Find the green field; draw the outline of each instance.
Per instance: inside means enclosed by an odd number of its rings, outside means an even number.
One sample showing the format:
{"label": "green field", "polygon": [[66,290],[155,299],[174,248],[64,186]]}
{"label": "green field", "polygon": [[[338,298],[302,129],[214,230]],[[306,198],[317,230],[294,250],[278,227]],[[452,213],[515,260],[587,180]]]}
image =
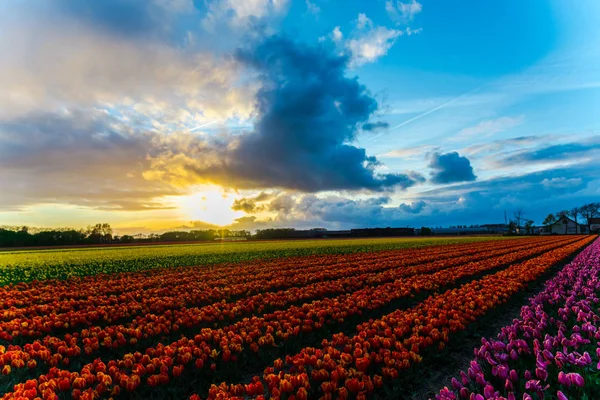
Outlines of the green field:
{"label": "green field", "polygon": [[504,238],[496,237],[466,237],[446,238],[382,238],[278,241],[213,243],[111,247],[81,248],[0,251],[0,285],[53,278],[62,279],[75,276],[84,276],[103,273],[127,272],[158,268],[214,264],[226,262],[235,262],[319,254],[342,254],[449,244],[471,241],[499,240]]}

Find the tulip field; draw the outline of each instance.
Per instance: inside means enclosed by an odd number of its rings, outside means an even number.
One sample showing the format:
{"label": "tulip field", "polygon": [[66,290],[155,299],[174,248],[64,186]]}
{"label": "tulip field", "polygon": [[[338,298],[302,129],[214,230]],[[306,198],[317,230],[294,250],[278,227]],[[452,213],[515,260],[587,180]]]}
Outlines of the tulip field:
{"label": "tulip field", "polygon": [[[26,264],[28,255],[13,255],[12,263],[5,263],[7,274],[0,289],[0,396],[4,399],[163,399],[327,399],[412,398],[406,383],[418,381],[434,356],[454,357],[449,345],[467,330],[478,330],[483,319],[498,315],[522,293],[547,281],[541,290],[521,309],[521,316],[492,339],[482,338],[471,362],[451,380],[440,382],[438,399],[485,399],[600,398],[600,312],[600,241],[594,236],[556,236],[509,239],[448,239],[396,242],[374,240],[341,242],[340,247],[315,250],[301,243],[268,244],[274,248],[259,256],[238,254],[230,260],[223,254],[204,263],[190,264],[200,256],[179,255],[156,263],[140,255],[120,259],[96,272],[82,260],[63,262],[49,261]],[[18,270],[20,263],[26,266],[27,276]],[[127,267],[127,259],[137,267]]]}

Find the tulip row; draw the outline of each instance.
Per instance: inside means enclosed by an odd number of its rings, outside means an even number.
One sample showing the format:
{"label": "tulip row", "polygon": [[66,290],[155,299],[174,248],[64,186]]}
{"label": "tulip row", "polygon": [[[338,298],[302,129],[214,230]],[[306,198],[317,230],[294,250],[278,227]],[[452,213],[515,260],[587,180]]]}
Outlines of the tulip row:
{"label": "tulip row", "polygon": [[[390,255],[374,260],[370,257],[365,261],[359,260],[339,268],[332,268],[329,264],[316,270],[312,267],[303,269],[304,273],[291,279],[285,272],[272,268],[268,274],[244,274],[243,268],[236,274],[227,278],[229,283],[208,279],[205,283],[199,276],[188,276],[185,284],[178,285],[167,279],[164,287],[157,290],[146,289],[117,297],[113,296],[92,296],[85,302],[92,303],[82,310],[67,309],[76,302],[66,301],[59,305],[51,303],[32,307],[41,315],[29,316],[19,315],[33,312],[31,308],[5,310],[4,315],[10,320],[0,323],[0,338],[12,343],[14,337],[25,336],[39,336],[50,333],[58,329],[72,333],[76,327],[94,327],[98,323],[108,324],[119,321],[128,320],[138,315],[156,314],[156,318],[183,308],[209,304],[221,301],[242,298],[267,291],[289,288],[299,288],[314,282],[320,282],[344,276],[354,276],[421,264],[434,261],[442,264],[455,265],[448,261],[448,257],[462,263],[465,257],[472,253],[474,257],[487,257],[483,249],[476,253],[478,246],[468,247],[454,252],[430,255],[401,252],[395,256]],[[489,256],[540,245],[542,243],[514,241],[510,246],[505,245],[490,251]],[[255,275],[255,279],[239,282],[240,272],[243,277]]]}
{"label": "tulip row", "polygon": [[357,253],[370,253],[386,250],[393,250],[431,246],[451,245],[459,243],[473,242],[495,241],[499,238],[458,238],[435,238],[368,238],[344,240],[319,240],[240,242],[232,243],[208,243],[189,245],[152,245],[119,247],[60,249],[44,250],[8,251],[0,253],[0,286],[18,283],[54,279],[62,280],[100,274],[117,274],[128,272],[151,271],[155,269],[201,265],[215,265],[227,262],[245,263],[257,260],[271,259],[329,254],[346,255]]}
{"label": "tulip row", "polygon": [[[349,277],[330,281],[323,277],[319,279],[309,273],[296,276],[283,282],[280,278],[264,285],[264,291],[292,286],[293,288],[272,293],[274,297],[292,298],[301,301],[310,299],[316,292],[320,296],[334,294],[357,289],[365,284],[382,283],[394,279],[398,276],[407,276],[435,271],[440,269],[510,253],[516,251],[534,249],[545,245],[536,243],[480,253],[475,255],[450,258],[407,268],[402,267],[403,263],[393,259],[375,264],[366,264],[359,267],[339,268],[337,272]],[[168,303],[167,310],[161,314],[148,314],[144,317],[139,317],[124,326],[120,325],[109,326],[103,329],[97,326],[87,329],[99,334],[103,330],[108,333],[117,330],[141,329],[149,323],[158,323],[171,326],[179,321],[187,326],[196,325],[204,319],[196,318],[194,323],[189,321],[190,317],[202,315],[207,311],[213,316],[217,314],[226,317],[234,317],[229,310],[233,308],[248,309],[247,303],[257,304],[266,293],[245,297],[241,294],[246,288],[242,285],[231,285],[225,292],[216,291],[223,296],[214,298],[213,301],[224,301],[226,296],[239,295],[240,300],[227,303],[216,303],[210,306],[177,309],[175,303]],[[100,310],[95,310],[88,313],[51,314],[48,318],[22,319],[15,319],[5,324],[4,328],[11,332],[11,336],[38,336],[55,328],[67,325],[72,326],[83,320],[88,326],[101,315],[107,315]],[[147,296],[147,302],[161,303],[162,299]],[[550,245],[559,245],[558,241]],[[84,329],[82,337],[86,336]],[[127,309],[126,303],[122,308]],[[377,277],[379,281],[372,281]]]}
{"label": "tulip row", "polygon": [[597,240],[547,284],[544,290],[530,300],[529,305],[522,308],[520,319],[514,321],[512,325],[503,328],[497,338],[490,340],[482,339],[482,346],[475,350],[475,358],[466,372],[461,372],[459,379],[453,378],[450,390],[447,386],[435,397],[439,400],[476,399],[557,398],[561,400],[571,399],[600,398],[599,374],[600,342],[600,313],[597,308],[600,301],[600,240]]}
{"label": "tulip row", "polygon": [[[175,270],[166,269],[150,271],[146,273],[129,273],[117,275],[103,275],[63,281],[51,281],[23,284],[13,288],[0,288],[0,319],[7,321],[21,317],[43,315],[49,312],[63,312],[119,304],[138,299],[140,294],[155,297],[172,298],[174,294],[173,289],[177,288],[185,294],[189,288],[190,282],[201,283],[203,287],[221,287],[252,282],[268,281],[279,278],[299,269],[314,279],[320,278],[317,272],[321,272],[330,277],[342,276],[336,268],[343,265],[349,272],[351,267],[387,260],[395,260],[399,266],[405,266],[463,255],[474,254],[487,250],[497,250],[539,242],[531,239],[514,241],[473,243],[445,247],[437,246],[421,249],[409,249],[368,254],[355,254],[343,256],[315,256],[300,258],[254,262],[243,265],[224,265],[217,268],[183,268]],[[180,299],[180,301],[193,301],[193,299]]]}
{"label": "tulip row", "polygon": [[238,398],[261,396],[259,389],[265,389],[271,398],[363,398],[377,389],[393,386],[394,382],[405,370],[420,362],[427,349],[443,349],[452,334],[462,330],[493,308],[507,301],[510,296],[520,291],[558,262],[588,243],[592,239],[585,239],[549,252],[478,280],[429,298],[412,309],[395,311],[379,319],[366,322],[357,327],[357,334],[350,337],[341,333],[333,336],[331,340],[324,340],[320,349],[306,348],[293,356],[286,356],[285,361],[280,359],[265,370],[263,378],[256,377],[250,384],[213,385],[209,391],[209,398]]}
{"label": "tulip row", "polygon": [[[321,329],[324,325],[339,322],[353,315],[359,316],[366,311],[381,308],[399,298],[409,298],[421,290],[433,290],[462,278],[535,254],[535,250],[527,251],[523,250],[488,260],[442,270],[430,275],[419,275],[406,279],[399,279],[391,283],[378,286],[375,291],[371,287],[335,298],[318,301],[299,307],[292,307],[285,312],[278,312],[242,321],[222,329],[205,329],[192,340],[183,338],[168,346],[159,346],[146,349],[145,354],[135,353],[120,360],[110,361],[107,366],[96,362],[85,367],[78,373],[69,373],[69,382],[73,383],[75,378],[85,375],[87,384],[78,384],[70,388],[74,390],[86,389],[91,393],[91,384],[95,385],[95,392],[102,393],[112,392],[114,388],[134,390],[141,384],[156,386],[167,382],[181,374],[182,370],[190,365],[202,369],[205,364],[210,364],[210,371],[215,371],[220,364],[234,362],[240,357],[249,357],[261,347],[271,348],[274,344],[280,344],[303,333]],[[67,372],[52,368],[50,373],[37,379],[37,388],[41,393],[48,388],[42,384],[48,381],[58,383],[58,379]],[[99,380],[98,373],[107,367],[113,384],[107,386],[104,381]],[[545,249],[560,246],[561,249],[573,249],[572,244],[562,247],[560,243]],[[16,391],[24,388],[17,384]],[[251,351],[243,352],[243,346]],[[580,241],[574,246],[582,246]]]}
{"label": "tulip row", "polygon": [[[98,274],[91,276],[73,278],[65,280],[49,280],[29,282],[0,286],[0,309],[6,309],[14,306],[18,308],[39,304],[52,303],[59,298],[63,300],[82,300],[103,295],[119,295],[133,291],[164,287],[165,279],[170,286],[174,286],[192,278],[218,280],[234,276],[244,279],[252,279],[253,274],[272,270],[293,270],[298,267],[331,266],[359,261],[366,261],[383,257],[396,256],[400,253],[414,254],[418,257],[425,255],[431,256],[436,254],[441,255],[462,250],[469,251],[507,245],[514,240],[500,241],[468,242],[444,246],[432,245],[425,247],[384,250],[371,253],[331,254],[281,258],[273,260],[253,260],[243,264],[231,263],[214,266],[167,268],[154,269],[141,272],[126,272],[118,274]],[[242,266],[252,269],[252,274],[239,273]],[[520,239],[519,242],[532,241],[532,239]],[[242,272],[246,272],[242,267]]]}
{"label": "tulip row", "polygon": [[[367,273],[357,276],[290,289],[278,292],[264,293],[230,303],[217,303],[207,307],[178,310],[160,316],[152,315],[136,319],[132,324],[112,326],[102,328],[98,327],[83,330],[77,337],[69,334],[62,338],[48,336],[41,342],[36,341],[23,347],[11,346],[5,356],[14,359],[22,358],[25,362],[19,364],[24,368],[33,359],[37,365],[40,360],[52,366],[57,366],[60,362],[64,365],[80,356],[83,347],[84,354],[89,356],[102,348],[116,348],[135,345],[138,340],[154,336],[171,334],[178,331],[179,327],[192,328],[223,320],[229,320],[262,313],[266,310],[283,308],[295,303],[333,295],[354,292],[364,287],[376,286],[402,278],[431,273],[465,263],[464,271],[474,272],[478,270],[474,262],[478,260],[487,260],[481,266],[492,267],[511,262],[517,259],[546,251],[563,243],[549,245],[521,247],[510,251],[510,257],[500,257],[508,251],[484,252],[476,257],[459,257],[443,262],[437,262],[409,268],[396,268],[377,273]],[[417,279],[425,278],[429,283],[448,280],[433,277],[422,276]],[[454,270],[452,278],[458,279],[459,275]],[[420,284],[416,287],[420,290],[426,285]]]}

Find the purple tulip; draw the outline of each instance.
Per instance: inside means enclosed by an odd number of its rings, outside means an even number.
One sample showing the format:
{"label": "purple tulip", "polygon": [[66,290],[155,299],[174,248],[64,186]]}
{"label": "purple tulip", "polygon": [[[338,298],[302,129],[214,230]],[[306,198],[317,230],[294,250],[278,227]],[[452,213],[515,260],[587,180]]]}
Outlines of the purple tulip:
{"label": "purple tulip", "polygon": [[583,387],[585,384],[584,378],[579,374],[577,373],[571,373],[567,374],[569,378],[573,384],[579,387]]}
{"label": "purple tulip", "polygon": [[453,387],[457,390],[460,390],[463,386],[456,378],[452,378],[451,383]]}
{"label": "purple tulip", "polygon": [[565,387],[570,387],[571,383],[571,381],[567,375],[562,371],[560,371],[558,375],[558,382],[562,385],[567,386]]}
{"label": "purple tulip", "polygon": [[536,368],[536,377],[541,380],[546,381],[548,374],[547,370],[540,368]]}
{"label": "purple tulip", "polygon": [[557,394],[558,400],[568,400],[568,399],[561,391],[557,391]]}
{"label": "purple tulip", "polygon": [[508,379],[506,379],[505,384],[505,389],[506,391],[510,391],[514,390],[514,386],[512,382]]}
{"label": "purple tulip", "polygon": [[488,383],[484,389],[484,394],[485,398],[489,398],[493,397],[495,392],[494,388],[490,385]]}

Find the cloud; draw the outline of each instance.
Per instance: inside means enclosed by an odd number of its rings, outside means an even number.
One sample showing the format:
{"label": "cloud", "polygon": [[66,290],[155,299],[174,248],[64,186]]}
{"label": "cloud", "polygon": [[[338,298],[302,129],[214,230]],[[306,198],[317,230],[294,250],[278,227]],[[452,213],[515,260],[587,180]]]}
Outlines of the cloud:
{"label": "cloud", "polygon": [[436,152],[431,157],[428,167],[432,169],[430,181],[437,184],[444,184],[476,180],[470,161],[465,157],[460,156],[457,152],[452,152],[443,154]]}
{"label": "cloud", "polygon": [[579,160],[585,158],[595,158],[600,152],[600,136],[595,136],[585,141],[566,143],[547,146],[536,149],[528,149],[516,152],[502,157],[496,164],[506,166],[516,165],[566,161]]}
{"label": "cloud", "polygon": [[306,4],[307,10],[311,13],[315,15],[319,14],[321,10],[319,6],[309,0],[306,0]]}
{"label": "cloud", "polygon": [[389,127],[389,123],[381,121],[377,121],[379,122],[369,122],[362,125],[361,128],[364,131],[369,131],[369,132],[378,130],[382,129],[386,129]]}
{"label": "cloud", "polygon": [[[132,19],[133,10],[123,17],[114,16],[115,21],[105,12],[91,12],[97,7],[103,9],[105,2],[48,2],[50,9],[26,7],[27,2],[17,2],[12,12],[0,13],[0,52],[4,55],[0,67],[0,119],[20,118],[33,112],[53,112],[65,108],[101,107],[125,108],[130,112],[133,108],[154,110],[153,120],[185,121],[181,118],[182,113],[189,113],[189,123],[197,125],[208,118],[222,120],[235,117],[247,118],[251,112],[249,105],[256,89],[250,84],[239,84],[240,65],[230,58],[173,43],[151,35],[146,36],[136,31],[131,33],[113,25],[126,23],[118,18]],[[133,9],[156,9],[155,2],[126,2]],[[76,18],[80,13],[94,19],[93,23],[85,24]],[[113,36],[105,31],[110,28],[116,31]],[[66,5],[73,5],[74,9],[65,10]],[[138,29],[152,25],[148,22]],[[64,5],[54,9],[50,5]]]}
{"label": "cloud", "polygon": [[463,152],[471,155],[475,155],[483,153],[486,154],[497,152],[516,147],[521,148],[524,146],[548,142],[557,138],[559,136],[553,135],[533,135],[529,136],[523,136],[512,138],[496,140],[491,142],[475,144],[463,149]]}
{"label": "cloud", "polygon": [[600,167],[597,161],[590,161],[557,168],[523,174],[504,176],[446,187],[442,187],[421,193],[418,198],[429,203],[428,210],[436,210],[429,215],[419,215],[424,224],[429,224],[437,219],[440,225],[453,224],[496,222],[502,222],[505,209],[510,214],[513,210],[522,209],[528,218],[534,219],[538,225],[548,213],[570,208],[597,200],[600,195],[600,181],[596,172]]}
{"label": "cloud", "polygon": [[109,0],[85,2],[74,0],[57,0],[53,3],[57,11],[64,14],[68,17],[94,25],[112,35],[137,36],[157,35],[164,35],[169,33],[170,23],[179,15],[196,11],[192,0],[177,0],[173,1],[157,0]]}
{"label": "cloud", "polygon": [[246,28],[263,20],[271,16],[276,16],[284,14],[287,10],[288,4],[288,0],[246,0],[242,1],[232,0],[223,0],[208,2],[208,9],[201,23],[204,28],[210,32],[214,32],[218,25],[224,23],[235,28]]}
{"label": "cloud", "polygon": [[378,157],[385,158],[412,158],[421,157],[426,154],[437,148],[432,145],[422,145],[400,149],[393,150],[383,154]]}
{"label": "cloud", "polygon": [[557,177],[555,178],[546,178],[541,181],[542,185],[547,188],[569,188],[578,187],[582,185],[583,181],[581,178],[573,178]]}
{"label": "cloud", "polygon": [[403,34],[403,31],[391,29],[381,26],[374,26],[373,22],[364,14],[359,14],[356,24],[356,30],[353,38],[346,41],[346,48],[352,53],[351,65],[358,66],[368,63],[373,62],[379,58],[387,54],[388,50],[393,46],[397,38]]}
{"label": "cloud", "polygon": [[423,201],[416,201],[414,202],[409,204],[401,203],[399,207],[401,210],[407,213],[414,214],[418,214],[422,212],[427,203]]}
{"label": "cloud", "polygon": [[103,111],[70,111],[64,114],[34,114],[7,122],[0,122],[0,187],[4,189],[0,200],[0,207],[6,209],[20,209],[28,205],[43,203],[66,203],[113,210],[143,210],[169,207],[160,202],[160,196],[179,194],[177,189],[166,183],[144,179],[142,174],[149,166],[147,156],[161,139],[159,135],[151,132],[141,133],[136,131],[134,127],[104,112]]}
{"label": "cloud", "polygon": [[458,135],[459,138],[468,138],[477,135],[491,136],[496,133],[503,132],[522,124],[525,118],[524,115],[516,117],[503,117],[495,119],[483,121],[474,126],[461,130]]}
{"label": "cloud", "polygon": [[343,34],[341,31],[339,26],[336,26],[332,32],[332,38],[334,42],[340,42],[343,38]]}
{"label": "cloud", "polygon": [[328,46],[309,47],[282,37],[274,36],[266,39],[256,46],[240,50],[236,56],[239,61],[257,71],[263,84],[256,97],[256,117],[253,131],[233,137],[214,138],[212,142],[176,153],[167,153],[153,159],[154,179],[183,180],[195,179],[200,182],[210,182],[245,189],[281,188],[312,192],[328,190],[366,190],[377,191],[407,188],[424,179],[416,173],[376,173],[380,163],[375,157],[367,155],[365,150],[349,144],[355,137],[359,126],[368,123],[370,117],[377,109],[377,103],[358,79],[346,77],[347,57],[332,54]]}
{"label": "cloud", "polygon": [[407,3],[402,2],[398,0],[387,0],[385,6],[385,7],[389,17],[397,24],[405,24],[413,20],[415,15],[422,11],[422,6],[417,0],[412,0]]}
{"label": "cloud", "polygon": [[274,193],[261,192],[257,195],[253,197],[240,198],[235,200],[231,210],[238,211],[242,211],[246,213],[250,214],[262,211],[267,208],[265,202],[272,199],[278,195]]}

